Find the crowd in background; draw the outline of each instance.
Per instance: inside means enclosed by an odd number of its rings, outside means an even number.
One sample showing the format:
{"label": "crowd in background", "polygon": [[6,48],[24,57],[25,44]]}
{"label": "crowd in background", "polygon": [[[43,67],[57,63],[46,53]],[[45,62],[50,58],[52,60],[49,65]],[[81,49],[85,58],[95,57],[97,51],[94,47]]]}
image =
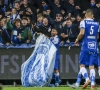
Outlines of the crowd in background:
{"label": "crowd in background", "polygon": [[4,43],[4,44],[8,45],[12,43],[13,45],[25,43],[34,43],[36,39],[36,36],[40,33],[42,33],[49,37],[51,36],[51,31],[53,28],[57,30],[58,31],[58,35],[60,39],[60,44],[71,43],[69,42],[74,42],[76,38],[79,33],[80,29],[79,28],[80,21],[84,19],[85,17],[85,11],[88,9],[92,9],[94,13],[94,19],[99,22],[100,22],[100,0],[0,0],[0,43]]}

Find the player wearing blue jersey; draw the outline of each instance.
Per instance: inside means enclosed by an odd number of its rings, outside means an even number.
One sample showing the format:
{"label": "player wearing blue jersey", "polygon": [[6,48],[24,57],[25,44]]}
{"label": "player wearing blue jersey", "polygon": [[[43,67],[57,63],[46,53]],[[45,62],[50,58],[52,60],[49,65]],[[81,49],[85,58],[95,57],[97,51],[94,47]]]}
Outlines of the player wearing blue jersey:
{"label": "player wearing blue jersey", "polygon": [[[92,19],[93,17],[93,11],[90,9],[89,8],[86,12],[85,17],[86,15],[86,19],[80,22],[80,32],[75,42],[76,46],[78,44],[79,40],[83,38],[81,50],[80,55],[80,62],[79,60],[80,66],[80,70],[78,74],[78,78],[82,77],[80,76],[82,75],[85,79],[86,81],[82,88],[83,89],[85,89],[90,81],[91,81],[91,90],[94,90],[95,84],[95,71],[94,66],[97,61],[98,63],[98,59],[95,58],[98,58],[97,51],[98,46],[97,41],[98,36],[99,24]],[[90,74],[90,79],[89,79],[87,71],[85,67],[85,66],[89,66]],[[80,81],[80,79],[78,79],[77,86],[79,85]]]}
{"label": "player wearing blue jersey", "polygon": [[[76,89],[78,88],[82,79],[82,73],[79,71],[77,78],[76,83],[71,84],[70,85],[68,81],[67,84],[68,86],[73,88]],[[98,73],[100,77],[100,54],[99,56],[100,53],[98,51],[98,55],[97,53],[98,56],[94,59],[98,59],[96,60],[95,65],[97,68],[98,66]],[[97,58],[97,57],[98,57],[99,58]],[[97,61],[98,61],[98,62],[97,63]]]}
{"label": "player wearing blue jersey", "polygon": [[[77,44],[79,40],[83,37],[83,39],[80,55],[80,62],[79,60],[80,64],[80,71],[85,79],[86,81],[87,82],[83,85],[83,89],[85,89],[87,86],[89,82],[91,81],[91,90],[94,90],[95,82],[95,71],[94,66],[97,61],[98,63],[98,59],[95,58],[98,58],[98,54],[97,56],[98,52],[97,54],[98,45],[97,41],[99,28],[99,24],[92,19],[93,17],[93,11],[89,9],[86,11],[86,19],[82,21],[81,20],[80,27],[80,33],[77,38],[75,42],[75,44]],[[89,66],[90,72],[90,80],[89,79],[87,71],[85,68],[85,66]]]}
{"label": "player wearing blue jersey", "polygon": [[55,82],[55,86],[59,86],[60,82],[59,72],[58,67],[59,69],[59,61],[60,57],[59,53],[58,49],[59,51],[59,47],[60,41],[58,35],[57,36],[58,33],[56,29],[52,29],[51,34],[52,37],[50,39],[51,41],[55,46],[57,48],[56,57],[54,68],[54,76]]}

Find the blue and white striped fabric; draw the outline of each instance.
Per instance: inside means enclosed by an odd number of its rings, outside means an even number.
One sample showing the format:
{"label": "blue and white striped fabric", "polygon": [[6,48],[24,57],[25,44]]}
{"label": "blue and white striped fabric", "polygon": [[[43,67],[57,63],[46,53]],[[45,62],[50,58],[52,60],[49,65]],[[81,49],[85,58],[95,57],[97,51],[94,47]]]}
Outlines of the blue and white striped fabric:
{"label": "blue and white striped fabric", "polygon": [[21,67],[21,77],[22,85],[27,87],[32,86],[46,86],[50,83],[52,76],[54,68],[56,54],[56,50],[57,50],[55,46],[52,43],[47,37],[44,36],[46,35],[41,34],[37,39],[35,47],[33,52],[26,62],[23,63]]}

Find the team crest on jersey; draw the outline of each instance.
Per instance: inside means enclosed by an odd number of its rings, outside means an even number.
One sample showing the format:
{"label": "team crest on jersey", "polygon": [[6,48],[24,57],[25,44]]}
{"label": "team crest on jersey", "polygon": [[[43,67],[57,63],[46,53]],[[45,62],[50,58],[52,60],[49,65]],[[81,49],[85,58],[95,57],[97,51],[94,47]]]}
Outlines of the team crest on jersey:
{"label": "team crest on jersey", "polygon": [[92,41],[94,42],[88,42],[88,48],[91,49],[96,49],[96,42]]}

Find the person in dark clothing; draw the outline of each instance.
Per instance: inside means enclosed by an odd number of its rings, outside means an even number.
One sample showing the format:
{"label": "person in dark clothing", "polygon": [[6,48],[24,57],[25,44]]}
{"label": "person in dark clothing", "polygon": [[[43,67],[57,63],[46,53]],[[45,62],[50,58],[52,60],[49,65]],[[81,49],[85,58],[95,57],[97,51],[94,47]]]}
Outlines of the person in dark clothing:
{"label": "person in dark clothing", "polygon": [[7,27],[7,23],[6,19],[3,18],[1,21],[0,33],[1,35],[2,43],[7,44],[5,45],[9,45],[11,42],[11,38],[9,28]]}
{"label": "person in dark clothing", "polygon": [[53,16],[53,15],[50,8],[49,7],[44,11],[43,12],[43,16],[48,18],[49,23],[51,26],[54,21]]}
{"label": "person in dark clothing", "polygon": [[40,27],[35,27],[34,30],[38,33],[42,33],[48,37],[51,37],[51,26],[50,26],[47,18],[44,18],[43,21],[43,25],[39,26]]}
{"label": "person in dark clothing", "polygon": [[34,7],[40,10],[42,7],[41,2],[43,1],[41,0],[30,0],[29,3],[30,3],[34,6],[36,6]]}
{"label": "person in dark clothing", "polygon": [[15,1],[14,4],[14,8],[16,8],[17,12],[17,14],[19,14],[21,18],[25,15],[23,15],[24,13],[23,9],[20,8],[20,3],[19,5],[20,2],[19,1]]}
{"label": "person in dark clothing", "polygon": [[71,15],[76,16],[78,14],[82,13],[82,11],[80,5],[77,4],[73,1],[75,0],[69,0],[69,4],[67,6],[66,13],[69,13],[70,11]]}
{"label": "person in dark clothing", "polygon": [[55,22],[54,20],[52,23],[52,27],[56,29],[58,33],[58,35],[61,41],[61,38],[62,40],[61,34],[63,30],[63,26],[62,25],[63,21],[63,17],[61,13],[57,13],[56,16]]}
{"label": "person in dark clothing", "polygon": [[81,10],[82,8],[82,13],[85,13],[86,10],[89,9],[90,4],[90,0],[75,0],[77,4],[78,2],[80,5]]}
{"label": "person in dark clothing", "polygon": [[2,13],[2,14],[6,16],[10,14],[11,12],[10,13],[11,9],[9,7],[9,5],[5,5],[3,2],[3,0],[0,0],[0,10]]}
{"label": "person in dark clothing", "polygon": [[42,0],[42,4],[41,2],[43,11],[47,10],[48,6],[49,7],[46,1],[47,0]]}
{"label": "person in dark clothing", "polygon": [[19,1],[15,1],[14,4],[14,8],[16,8],[18,14],[19,14],[23,15],[23,11],[21,10],[20,6],[19,2],[20,3]]}
{"label": "person in dark clothing", "polygon": [[95,0],[91,0],[90,3],[90,9],[92,9],[94,14],[94,18],[97,22],[98,21],[100,20],[100,13],[99,9],[96,5],[96,1]]}
{"label": "person in dark clothing", "polygon": [[0,9],[0,19],[1,19],[5,16],[3,11]]}
{"label": "person in dark clothing", "polygon": [[79,31],[78,27],[73,24],[71,20],[71,19],[68,18],[66,21],[66,24],[63,29],[63,33],[60,35],[64,38],[61,40],[68,43],[73,42],[74,42],[79,32]]}
{"label": "person in dark clothing", "polygon": [[59,13],[61,13],[62,8],[63,9],[61,5],[60,4],[60,0],[54,0],[54,2],[51,0],[47,0],[53,13],[53,18],[55,19],[56,18],[56,14]]}
{"label": "person in dark clothing", "polygon": [[29,3],[28,4],[28,0],[23,0],[23,2],[20,8],[21,8],[21,11],[23,11],[23,15],[24,15],[32,17],[32,18],[35,22],[37,19],[37,15],[36,8]]}
{"label": "person in dark clothing", "polygon": [[78,14],[75,21],[72,23],[79,28],[80,22],[82,18],[81,19],[81,15]]}

